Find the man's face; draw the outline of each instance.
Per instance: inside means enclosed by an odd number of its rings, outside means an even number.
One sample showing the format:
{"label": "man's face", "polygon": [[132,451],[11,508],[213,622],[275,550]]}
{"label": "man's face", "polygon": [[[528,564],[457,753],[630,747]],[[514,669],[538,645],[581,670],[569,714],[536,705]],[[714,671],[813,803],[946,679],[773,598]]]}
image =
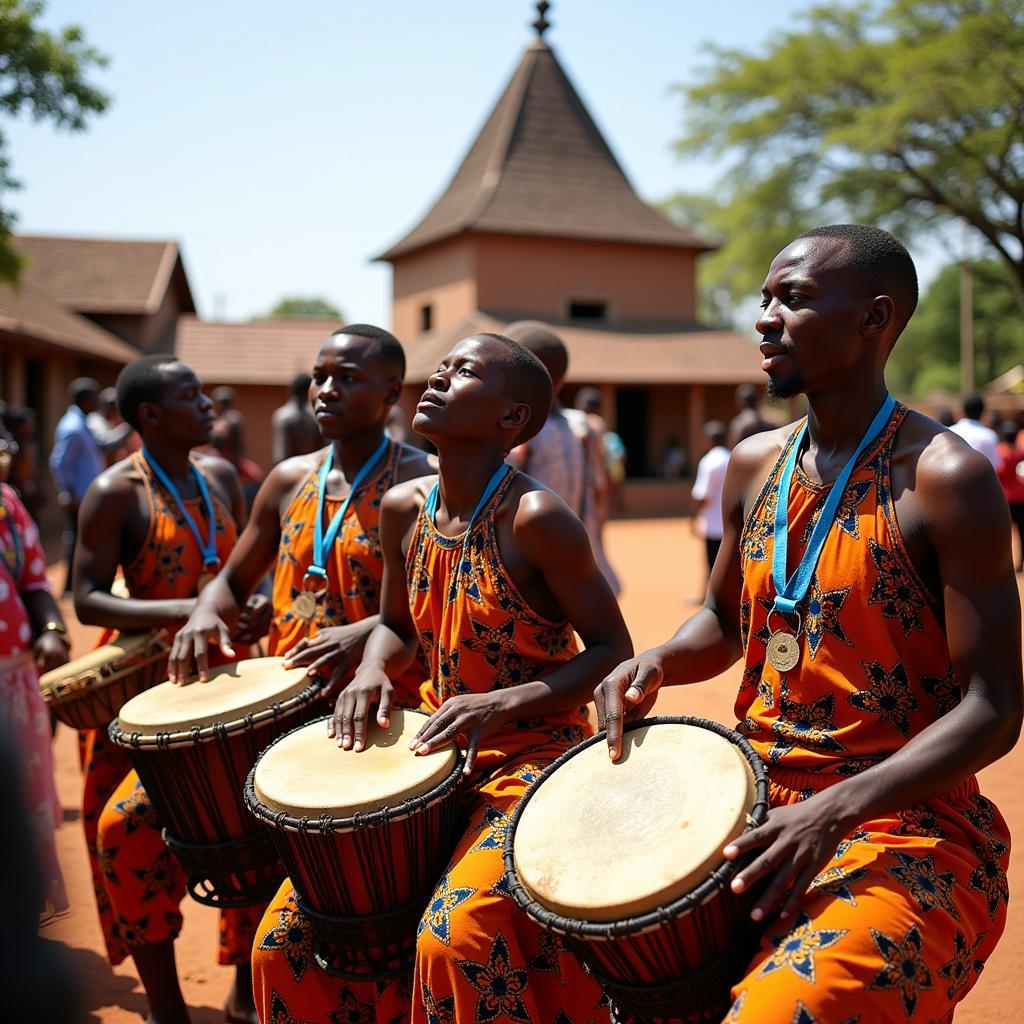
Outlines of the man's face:
{"label": "man's face", "polygon": [[328,339],[319,350],[312,371],[309,398],[316,419],[325,440],[343,440],[383,423],[400,390],[400,384],[394,371],[379,355],[376,342],[359,336],[335,335]]}
{"label": "man's face", "polygon": [[770,398],[787,398],[803,392],[841,386],[862,356],[861,329],[866,311],[865,298],[854,275],[841,264],[846,242],[840,239],[808,238],[792,242],[774,259],[762,288],[762,312],[754,326],[761,336],[762,368],[769,377],[767,392]]}
{"label": "man's face", "polygon": [[471,337],[459,342],[441,361],[436,371],[428,379],[427,386],[416,408],[412,423],[413,429],[426,438],[443,437],[468,439],[483,438],[492,430],[497,431],[502,418],[513,404],[505,395],[506,379],[496,348],[502,343],[480,337]]}
{"label": "man's face", "polygon": [[204,445],[210,442],[215,415],[212,400],[204,393],[202,383],[190,367],[182,363],[172,363],[162,368],[164,384],[159,402],[154,404],[159,418],[156,428],[162,438],[178,440],[182,446],[193,447]]}

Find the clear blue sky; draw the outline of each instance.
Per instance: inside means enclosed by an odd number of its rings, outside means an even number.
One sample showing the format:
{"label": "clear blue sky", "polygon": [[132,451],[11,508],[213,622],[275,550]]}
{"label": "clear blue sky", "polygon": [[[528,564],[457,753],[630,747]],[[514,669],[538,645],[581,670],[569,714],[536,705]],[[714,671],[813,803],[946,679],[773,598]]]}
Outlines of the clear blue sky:
{"label": "clear blue sky", "polygon": [[[201,315],[240,319],[266,313],[283,294],[322,295],[341,307],[350,320],[389,322],[390,268],[369,262],[413,225],[443,188],[532,38],[533,5],[527,0],[403,0],[222,3],[215,0],[156,5],[118,0],[90,3],[50,0],[44,21],[49,27],[77,22],[111,61],[93,80],[113,96],[111,108],[80,135],[25,121],[4,128],[21,190],[8,196],[24,233],[179,239]],[[811,0],[719,0],[711,4],[661,0],[557,0],[548,15],[554,26],[546,35],[639,193],[653,201],[676,190],[706,188],[714,178],[713,167],[676,159],[669,145],[682,123],[682,103],[669,87],[692,76],[705,42],[750,49],[789,26]]]}

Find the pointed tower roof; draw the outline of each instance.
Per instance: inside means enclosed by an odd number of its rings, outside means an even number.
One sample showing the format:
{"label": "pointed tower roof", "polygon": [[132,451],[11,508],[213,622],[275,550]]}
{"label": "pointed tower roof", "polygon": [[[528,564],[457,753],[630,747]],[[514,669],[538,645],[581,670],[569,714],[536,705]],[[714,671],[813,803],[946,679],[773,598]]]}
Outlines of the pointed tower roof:
{"label": "pointed tower roof", "polygon": [[715,247],[710,241],[681,228],[639,198],[550,47],[540,37],[532,43],[444,193],[412,231],[376,259],[388,261],[467,231],[624,242],[705,250]]}

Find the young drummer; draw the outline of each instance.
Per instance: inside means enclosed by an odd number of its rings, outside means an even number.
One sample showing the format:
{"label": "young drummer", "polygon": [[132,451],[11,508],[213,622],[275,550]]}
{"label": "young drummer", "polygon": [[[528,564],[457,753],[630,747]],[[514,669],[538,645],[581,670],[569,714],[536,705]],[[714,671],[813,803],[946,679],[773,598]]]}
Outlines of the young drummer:
{"label": "young drummer", "polygon": [[[467,748],[466,770],[472,794],[471,821],[421,921],[410,1010],[413,1021],[472,1020],[554,1021],[561,1011],[577,1023],[604,1016],[598,986],[543,932],[517,911],[505,890],[501,843],[512,811],[531,779],[589,732],[584,706],[593,682],[631,646],[619,609],[596,565],[584,527],[556,495],[504,464],[504,455],[540,430],[551,404],[551,379],[535,356],[505,337],[483,334],[461,341],[431,376],[412,425],[439,449],[440,477],[395,487],[384,500],[380,517],[385,570],[380,622],[369,638],[356,676],[339,697],[330,730],[344,749],[361,750],[369,714],[386,723],[395,692],[393,681],[421,646],[430,658],[431,679],[422,689],[425,709],[433,712],[416,739],[420,753],[457,740]],[[279,989],[290,950],[286,945],[273,959],[256,950],[253,981],[263,1019],[329,1020],[328,1007],[313,1002],[302,985]],[[360,1019],[390,1021],[369,985],[345,987],[341,1006]],[[292,942],[308,941],[308,924],[297,923]],[[578,650],[574,628],[587,646]]]}
{"label": "young drummer", "polygon": [[[170,356],[146,356],[125,367],[117,382],[120,413],[141,435],[144,449],[104,471],[90,486],[82,505],[74,575],[75,609],[81,622],[107,627],[100,641],[107,642],[120,630],[173,629],[190,616],[199,589],[227,557],[243,522],[244,508],[237,474],[224,460],[196,454],[193,449],[208,442],[213,420],[213,406],[191,368]],[[83,817],[102,929],[112,965],[132,955],[150,1002],[151,1020],[164,1024],[188,1020],[176,975],[173,941],[181,926],[180,901],[184,894],[184,874],[162,841],[155,813],[122,748],[107,740],[105,729],[87,733]],[[236,980],[227,1005],[230,1020],[251,1020],[252,1007],[248,957],[255,922],[250,911],[224,912],[219,962],[236,966]],[[248,643],[262,634],[252,609],[239,622],[235,639]],[[131,597],[112,597],[110,588],[120,565]]]}
{"label": "young drummer", "polygon": [[[377,623],[383,563],[380,552],[379,521],[382,497],[395,484],[433,472],[424,452],[387,440],[383,426],[400,393],[405,369],[404,354],[396,338],[379,328],[358,324],[341,328],[322,345],[313,368],[310,396],[319,427],[330,445],[317,453],[289,458],[273,469],[257,494],[251,518],[224,570],[204,593],[189,623],[177,635],[171,656],[171,678],[185,681],[194,656],[201,676],[205,676],[209,637],[226,646],[227,623],[268,569],[274,567],[273,615],[268,652],[288,655],[289,665],[308,665],[310,674],[323,677],[328,692],[349,681],[361,655],[366,638]],[[281,955],[285,975],[278,988],[299,984],[325,1007],[323,1020],[344,1001],[340,983],[315,968],[308,939],[297,919],[291,883],[287,879],[270,905],[257,931],[256,957]],[[426,667],[418,657],[396,681],[398,703],[416,707]],[[400,1014],[408,1003],[407,990],[392,998]],[[260,999],[261,1019],[270,1021],[269,1003]]]}

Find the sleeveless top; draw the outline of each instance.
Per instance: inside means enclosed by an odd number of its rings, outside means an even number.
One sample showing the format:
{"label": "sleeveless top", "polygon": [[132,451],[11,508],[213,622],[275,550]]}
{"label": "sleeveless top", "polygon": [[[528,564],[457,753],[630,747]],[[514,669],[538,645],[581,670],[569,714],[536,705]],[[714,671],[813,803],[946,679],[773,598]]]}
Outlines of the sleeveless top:
{"label": "sleeveless top", "polygon": [[[497,541],[494,515],[519,472],[509,471],[467,534],[447,538],[437,530],[424,508],[420,510],[407,555],[406,566],[411,615],[430,670],[430,683],[421,690],[429,710],[436,710],[448,697],[470,693],[484,693],[536,680],[573,658],[579,651],[569,620],[552,621],[539,615],[525,602],[503,563]],[[584,707],[542,717],[508,723],[500,732],[540,732],[573,742],[583,739],[589,723]]]}
{"label": "sleeveless top", "polygon": [[[406,447],[392,441],[384,457],[382,470],[359,486],[327,559],[327,593],[319,600],[315,616],[308,625],[293,612],[293,603],[301,588],[304,575],[313,561],[313,539],[318,496],[318,474],[324,455],[306,479],[281,520],[281,539],[273,583],[274,617],[268,638],[269,654],[285,654],[305,635],[313,636],[323,627],[357,622],[379,612],[383,564],[379,533],[380,507],[384,494],[397,482],[399,469]],[[419,657],[395,683],[402,704],[414,706],[419,703],[418,689],[426,674],[425,663]],[[325,530],[345,498],[326,495],[323,513]]]}
{"label": "sleeveless top", "polygon": [[[769,617],[775,593],[771,577],[774,520],[778,479],[797,432],[791,436],[745,522],[741,539],[742,589],[740,621],[745,670],[735,706],[739,727],[768,765],[849,776],[880,762],[960,702],[961,692],[953,671],[939,602],[923,582],[908,555],[898,527],[891,490],[891,454],[895,436],[908,411],[899,405],[880,435],[862,455],[848,483],[807,594],[801,606],[800,660],[793,670],[781,674],[768,663],[765,648],[772,631],[787,625],[775,612]],[[811,483],[797,465],[789,498],[789,576],[799,561],[830,488]]]}

